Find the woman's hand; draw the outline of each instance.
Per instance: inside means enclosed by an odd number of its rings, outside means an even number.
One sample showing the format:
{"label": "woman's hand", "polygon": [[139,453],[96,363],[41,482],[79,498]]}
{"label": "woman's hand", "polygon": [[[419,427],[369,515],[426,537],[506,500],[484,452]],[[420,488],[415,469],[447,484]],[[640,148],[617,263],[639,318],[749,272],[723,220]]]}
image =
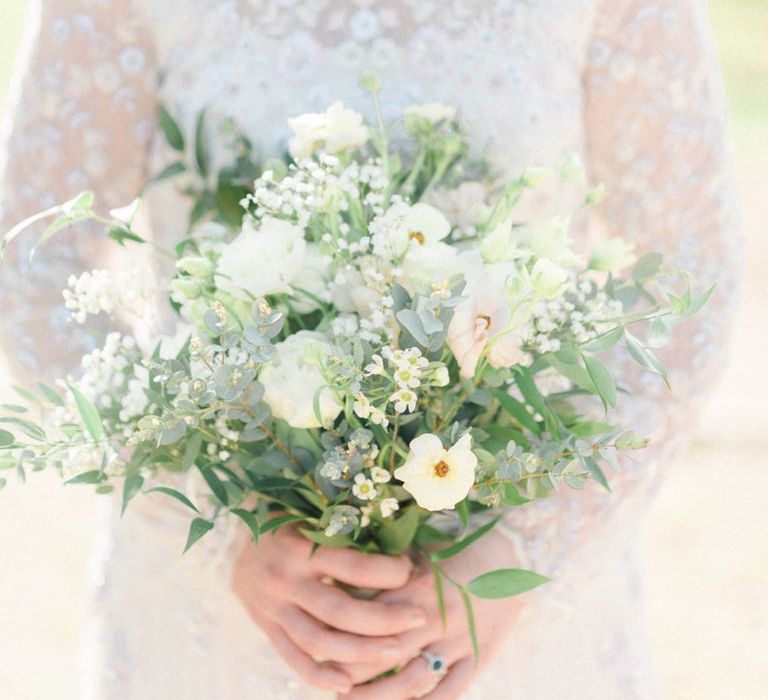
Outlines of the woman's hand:
{"label": "woman's hand", "polygon": [[384,669],[393,667],[408,651],[399,635],[425,626],[427,620],[425,613],[415,602],[390,600],[386,602],[358,600],[342,590],[323,581],[330,578],[353,586],[378,589],[397,589],[406,584],[413,571],[410,558],[363,554],[354,550],[321,548],[312,553],[313,544],[290,527],[283,527],[275,533],[262,537],[255,548],[250,542],[242,550],[235,563],[232,579],[233,590],[257,625],[263,630],[275,648],[306,682],[318,688],[345,693],[353,687],[350,676],[331,661],[355,664],[380,664]]}
{"label": "woman's hand", "polygon": [[[397,674],[366,685],[358,685],[344,700],[403,700],[413,698],[428,698],[432,700],[453,700],[460,697],[470,684],[473,676],[492,656],[511,630],[522,604],[519,598],[485,600],[472,597],[479,645],[479,664],[475,664],[465,609],[458,591],[445,582],[446,625],[443,629],[438,606],[434,579],[430,566],[426,564],[415,571],[411,579],[402,589],[386,592],[376,598],[379,602],[390,604],[397,603],[412,605],[427,611],[428,621],[425,626],[402,634],[400,638],[407,651],[398,662],[403,668]],[[442,568],[454,579],[464,584],[476,576],[494,569],[514,566],[514,555],[510,543],[499,533],[492,532],[461,554],[443,563]],[[385,663],[363,664],[350,663],[342,666],[357,685],[379,675],[393,666]],[[442,678],[428,669],[427,661],[420,656],[422,650],[444,658],[448,669]]]}

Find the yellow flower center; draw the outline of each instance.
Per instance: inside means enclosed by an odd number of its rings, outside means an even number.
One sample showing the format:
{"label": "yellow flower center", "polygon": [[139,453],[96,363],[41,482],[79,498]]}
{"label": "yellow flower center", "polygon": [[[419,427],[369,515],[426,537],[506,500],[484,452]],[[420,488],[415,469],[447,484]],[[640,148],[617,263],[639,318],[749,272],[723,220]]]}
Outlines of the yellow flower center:
{"label": "yellow flower center", "polygon": [[451,470],[450,465],[443,460],[442,460],[436,464],[433,469],[435,476],[442,478],[447,476]]}
{"label": "yellow flower center", "polygon": [[484,314],[477,317],[477,324],[478,330],[487,331],[489,330],[491,326],[492,320],[490,316]]}
{"label": "yellow flower center", "polygon": [[420,231],[410,231],[408,236],[410,240],[416,240],[420,245],[424,245],[425,241],[425,235]]}

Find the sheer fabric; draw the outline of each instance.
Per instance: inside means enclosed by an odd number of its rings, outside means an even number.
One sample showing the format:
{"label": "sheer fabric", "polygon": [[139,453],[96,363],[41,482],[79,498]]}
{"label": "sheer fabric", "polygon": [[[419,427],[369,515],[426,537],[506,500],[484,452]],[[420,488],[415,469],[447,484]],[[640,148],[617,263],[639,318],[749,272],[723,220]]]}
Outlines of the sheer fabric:
{"label": "sheer fabric", "polygon": [[[212,130],[234,118],[266,157],[281,153],[287,140],[286,117],[326,107],[334,98],[369,113],[367,98],[355,85],[362,69],[376,67],[384,78],[384,110],[394,114],[407,103],[438,100],[457,104],[474,146],[511,174],[528,164],[554,165],[571,151],[582,155],[594,180],[606,182],[609,196],[583,230],[585,236],[623,235],[643,249],[663,249],[674,263],[719,283],[714,299],[665,354],[674,390],[670,394],[655,376],[643,376],[623,409],[654,438],[653,454],[611,478],[613,491],[564,492],[507,516],[505,530],[516,544],[521,562],[557,579],[533,595],[508,644],[478,679],[468,698],[642,698],[655,696],[641,635],[641,597],[633,544],[639,516],[688,432],[721,357],[734,295],[738,245],[721,88],[701,1],[691,0],[491,0],[435,2],[430,0],[45,0],[34,8],[16,79],[2,165],[0,231],[31,213],[90,188],[104,209],[130,202],[146,177],[170,161],[156,128],[155,104],[165,102],[191,136],[196,115],[208,106]],[[88,654],[87,693],[92,698],[304,698],[312,696],[278,658],[228,590],[229,531],[179,558],[187,518],[146,498],[118,523],[106,507],[100,552],[95,568],[94,625]],[[59,236],[28,266],[26,237],[13,247],[0,271],[0,343],[19,378],[40,379],[72,369],[89,342],[66,318],[60,296],[69,273],[104,265],[104,249],[96,230],[82,227]],[[154,237],[169,245],[183,233],[186,206],[174,186],[162,186],[149,193]]]}

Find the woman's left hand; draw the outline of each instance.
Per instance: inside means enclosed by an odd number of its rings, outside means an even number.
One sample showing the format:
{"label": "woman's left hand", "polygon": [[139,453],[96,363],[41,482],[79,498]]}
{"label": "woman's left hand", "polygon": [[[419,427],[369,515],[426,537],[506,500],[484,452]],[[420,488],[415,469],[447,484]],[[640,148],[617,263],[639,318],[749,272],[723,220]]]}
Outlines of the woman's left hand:
{"label": "woman's left hand", "polygon": [[[406,603],[419,607],[427,613],[428,621],[424,627],[400,635],[401,642],[407,651],[399,664],[402,668],[398,673],[366,685],[360,685],[392,668],[379,664],[347,664],[342,667],[357,685],[348,695],[342,696],[347,700],[404,700],[414,698],[427,698],[431,700],[453,700],[460,697],[471,683],[473,677],[489,660],[510,632],[523,604],[519,597],[486,601],[472,596],[480,658],[475,662],[465,609],[460,595],[454,587],[445,581],[446,626],[442,624],[432,570],[428,563],[423,563],[414,572],[410,580],[403,588],[385,592],[376,599],[388,603]],[[459,555],[442,563],[442,567],[450,577],[464,584],[481,574],[497,568],[514,568],[515,560],[511,545],[502,534],[491,532]],[[443,658],[448,669],[442,676],[430,670],[422,652]]]}

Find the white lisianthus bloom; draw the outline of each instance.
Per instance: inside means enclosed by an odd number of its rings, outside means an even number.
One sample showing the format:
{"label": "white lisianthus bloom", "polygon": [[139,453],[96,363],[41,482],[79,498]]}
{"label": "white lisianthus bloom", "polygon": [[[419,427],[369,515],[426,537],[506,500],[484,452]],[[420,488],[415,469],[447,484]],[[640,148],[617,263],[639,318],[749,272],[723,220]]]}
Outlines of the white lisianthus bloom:
{"label": "white lisianthus bloom", "polygon": [[407,126],[414,118],[424,120],[433,125],[441,121],[453,121],[456,116],[456,107],[439,102],[431,102],[418,105],[414,105],[407,107],[404,111],[404,117]]}
{"label": "white lisianthus bloom", "polygon": [[464,292],[465,299],[457,305],[448,329],[447,344],[457,360],[462,378],[472,378],[482,354],[487,351],[488,360],[493,367],[509,367],[522,361],[525,357],[519,332],[509,328],[512,317],[512,309],[505,287],[506,278],[514,272],[514,268],[505,264],[483,267],[470,278]]}
{"label": "white lisianthus bloom", "polygon": [[360,271],[350,265],[338,271],[332,283],[330,292],[331,300],[335,308],[344,313],[356,313],[364,317],[370,316],[372,309],[378,306],[382,297],[373,289],[369,287]]}
{"label": "white lisianthus bloom", "polygon": [[385,213],[372,221],[370,227],[375,255],[387,259],[399,258],[406,253],[411,245],[429,247],[447,237],[451,229],[449,221],[437,208],[422,202],[412,205],[402,202],[398,202],[390,207]]}
{"label": "white lisianthus bloom", "polygon": [[560,265],[574,265],[579,263],[582,259],[570,248],[572,241],[568,233],[568,229],[570,222],[569,217],[561,216],[555,216],[538,225],[524,229],[521,235],[523,241],[534,253],[538,257],[544,257]]}
{"label": "white lisianthus bloom", "polygon": [[367,141],[369,132],[360,113],[344,108],[343,103],[337,100],[323,113],[309,113],[288,120],[288,124],[295,136],[289,140],[289,151],[294,159],[309,157],[320,147],[324,145],[326,152],[335,153],[345,149],[360,147]]}
{"label": "white lisianthus bloom", "polygon": [[620,238],[611,238],[593,248],[590,258],[589,267],[594,270],[609,272],[619,271],[633,264],[638,259],[634,252],[635,244],[630,244]]}
{"label": "white lisianthus bloom", "polygon": [[415,282],[420,281],[439,285],[463,270],[456,247],[440,242],[427,245],[410,245],[400,266],[406,276]]}
{"label": "white lisianthus bloom", "polygon": [[405,463],[394,472],[394,477],[403,482],[403,487],[413,496],[420,507],[432,511],[454,508],[456,504],[465,498],[474,484],[477,459],[471,449],[471,437],[468,432],[450,449],[446,451],[438,435],[428,433],[419,436],[410,442],[410,451]]}
{"label": "white lisianthus bloom", "polygon": [[317,302],[311,297],[304,293],[305,292],[322,301],[329,301],[328,284],[328,267],[316,244],[307,243],[304,259],[304,266],[300,274],[295,277],[291,282],[294,300],[292,304],[293,308],[300,313],[308,313],[318,308]]}
{"label": "white lisianthus bloom", "polygon": [[219,288],[236,298],[248,300],[250,295],[260,297],[270,294],[288,293],[292,282],[299,280],[303,272],[307,245],[304,238],[304,230],[291,222],[267,216],[256,231],[248,219],[242,232],[231,242],[223,246],[216,268],[216,283]]}
{"label": "white lisianthus bloom", "polygon": [[539,294],[550,299],[557,297],[562,293],[567,285],[568,279],[568,271],[546,258],[541,258],[536,261],[531,271],[531,284],[534,290]]}
{"label": "white lisianthus bloom", "polygon": [[[287,337],[283,342],[276,344],[276,357],[268,364],[263,367],[259,375],[259,380],[264,387],[264,399],[275,416],[284,420],[295,428],[313,428],[322,426],[314,412],[313,405],[315,393],[327,384],[316,364],[308,359],[308,352],[313,344],[322,354],[328,354],[330,346],[325,335],[319,332],[303,330]],[[323,424],[330,424],[343,409],[329,388],[325,388],[320,393],[319,406]]]}

